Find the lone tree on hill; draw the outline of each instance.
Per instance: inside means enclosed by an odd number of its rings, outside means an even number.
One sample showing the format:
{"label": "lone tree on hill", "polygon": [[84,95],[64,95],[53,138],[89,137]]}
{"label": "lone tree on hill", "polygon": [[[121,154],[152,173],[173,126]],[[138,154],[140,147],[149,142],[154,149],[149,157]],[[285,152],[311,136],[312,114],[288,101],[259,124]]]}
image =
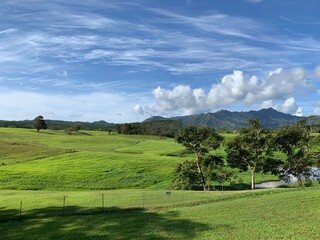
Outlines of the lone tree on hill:
{"label": "lone tree on hill", "polygon": [[38,131],[39,133],[40,129],[47,129],[47,125],[44,120],[43,116],[39,116],[35,118],[33,124],[33,128],[37,129],[37,133]]}
{"label": "lone tree on hill", "polygon": [[210,150],[219,148],[220,144],[223,139],[223,137],[218,134],[214,129],[207,127],[200,127],[190,126],[181,130],[180,134],[176,137],[177,142],[181,144],[186,147],[190,151],[192,151],[195,155],[195,159],[197,168],[200,176],[200,180],[204,191],[207,191],[205,177],[203,172],[201,168],[201,161]]}

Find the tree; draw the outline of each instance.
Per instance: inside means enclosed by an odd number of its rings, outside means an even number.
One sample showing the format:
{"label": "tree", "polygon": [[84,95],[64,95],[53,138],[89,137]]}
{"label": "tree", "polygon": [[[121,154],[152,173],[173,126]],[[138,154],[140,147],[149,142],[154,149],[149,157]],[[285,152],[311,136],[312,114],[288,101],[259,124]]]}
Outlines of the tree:
{"label": "tree", "polygon": [[225,163],[222,157],[220,156],[209,155],[202,158],[201,159],[201,168],[203,172],[206,183],[206,186],[209,191],[211,190],[211,182],[217,180],[216,175],[217,177],[218,168],[220,171],[223,167]]}
{"label": "tree", "polygon": [[272,157],[272,151],[269,146],[269,142],[271,138],[271,133],[267,130],[262,127],[258,119],[249,120],[250,127],[241,129],[239,134],[227,144],[226,148],[227,156],[227,161],[229,165],[234,168],[239,168],[244,171],[250,170],[251,174],[251,189],[253,190],[255,186],[255,173],[262,170],[265,172],[272,171],[276,172],[277,167],[277,163]]}
{"label": "tree", "polygon": [[178,143],[179,143],[186,147],[190,151],[192,151],[195,155],[195,162],[200,176],[200,180],[202,184],[203,190],[207,191],[205,178],[201,166],[201,160],[210,150],[217,149],[220,145],[220,144],[223,139],[223,137],[218,134],[214,129],[207,127],[201,127],[189,126],[188,128],[182,129],[176,139]]}
{"label": "tree", "polygon": [[195,163],[187,160],[183,162],[178,164],[175,169],[174,172],[174,178],[172,183],[171,188],[175,189],[190,190],[198,190],[201,185],[201,184],[198,171]]}
{"label": "tree", "polygon": [[282,166],[281,175],[286,178],[290,177],[290,175],[296,177],[299,185],[301,187],[303,186],[302,182],[303,176],[307,181],[307,182],[311,183],[310,179],[311,173],[311,168],[316,162],[315,158],[313,153],[310,153],[310,145],[309,145],[311,138],[310,134],[310,130],[304,127],[299,124],[292,126],[285,126],[280,129],[276,134],[273,139],[276,145],[277,149],[286,155],[286,158]]}
{"label": "tree", "polygon": [[33,124],[33,128],[37,129],[37,133],[38,131],[39,133],[40,129],[47,129],[47,125],[44,120],[43,116],[37,116],[34,120]]}
{"label": "tree", "polygon": [[[239,177],[237,175],[239,170],[237,169],[233,169],[230,167],[225,165],[221,165],[216,168],[215,168],[212,173],[212,178],[217,182],[221,184],[221,190],[224,191],[224,186],[225,182],[229,182],[234,181]],[[238,181],[241,180],[243,179],[238,179]]]}

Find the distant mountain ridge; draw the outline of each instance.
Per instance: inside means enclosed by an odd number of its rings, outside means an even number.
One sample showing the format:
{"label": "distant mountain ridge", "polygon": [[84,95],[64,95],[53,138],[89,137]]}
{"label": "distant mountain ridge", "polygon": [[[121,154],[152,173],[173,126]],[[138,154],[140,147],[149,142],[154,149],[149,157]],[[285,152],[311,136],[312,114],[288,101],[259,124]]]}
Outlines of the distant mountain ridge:
{"label": "distant mountain ridge", "polygon": [[291,125],[304,118],[283,113],[279,112],[272,108],[262,109],[258,111],[238,112],[233,112],[225,110],[221,110],[217,112],[213,113],[207,113],[197,114],[185,116],[180,116],[169,118],[165,118],[160,116],[156,116],[146,119],[145,122],[151,121],[162,120],[175,120],[181,122],[185,126],[193,125],[196,126],[206,126],[218,129],[236,130],[248,126],[248,119],[259,119],[263,127],[270,128],[278,128],[284,125]]}

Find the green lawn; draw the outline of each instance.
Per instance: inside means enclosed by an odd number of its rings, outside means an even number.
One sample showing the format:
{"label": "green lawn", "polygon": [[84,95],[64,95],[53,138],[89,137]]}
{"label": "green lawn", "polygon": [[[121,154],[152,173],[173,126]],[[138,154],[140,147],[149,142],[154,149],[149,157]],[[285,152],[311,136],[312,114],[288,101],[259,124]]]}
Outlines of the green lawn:
{"label": "green lawn", "polygon": [[[32,191],[15,191],[1,190],[0,195],[0,205],[5,207],[0,208],[0,236],[5,240],[16,239],[159,239],[163,240],[168,239],[320,239],[320,233],[318,225],[320,220],[320,189],[295,190],[287,189],[279,189],[275,190],[263,190],[221,193],[222,192],[213,192],[173,191],[169,197],[164,191],[125,190],[98,192],[62,192]],[[105,194],[105,204],[103,210],[101,202],[101,193]],[[22,201],[23,213],[19,216],[20,201]],[[63,196],[67,196],[64,209],[63,207]]]}

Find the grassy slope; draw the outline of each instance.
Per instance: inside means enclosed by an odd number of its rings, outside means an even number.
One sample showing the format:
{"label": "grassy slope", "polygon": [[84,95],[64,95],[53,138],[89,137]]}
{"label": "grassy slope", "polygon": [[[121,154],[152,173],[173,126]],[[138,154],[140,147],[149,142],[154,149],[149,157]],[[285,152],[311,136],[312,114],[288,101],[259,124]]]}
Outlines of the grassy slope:
{"label": "grassy slope", "polygon": [[[99,193],[87,192],[62,192],[58,194],[67,195],[67,203],[68,207],[62,216],[62,195],[57,198],[57,194],[52,192],[14,191],[3,191],[0,200],[0,204],[8,207],[0,209],[0,220],[14,214],[18,215],[19,203],[18,199],[24,199],[23,220],[0,221],[0,235],[5,239],[105,239],[211,239],[320,239],[320,232],[318,226],[320,219],[320,189],[298,190],[280,189],[276,190],[261,190],[253,192],[247,192],[223,194],[216,192],[186,192],[182,191],[172,192],[171,196],[166,196],[163,191],[124,190],[118,191],[106,191],[107,200],[104,213],[99,206]],[[28,199],[39,200],[38,205],[41,209],[28,205]],[[96,197],[95,201],[91,200]]]}
{"label": "grassy slope", "polygon": [[[65,135],[63,131],[48,131],[38,134],[33,130],[19,129],[1,129],[0,134],[1,138],[8,142],[19,142],[20,146],[28,149],[31,153],[34,146],[45,149],[57,149],[57,152],[53,152],[52,156],[41,158],[41,154],[33,153],[34,161],[23,162],[23,159],[16,163],[19,156],[12,154],[10,162],[6,162],[7,166],[0,166],[0,178],[2,188],[34,189],[61,189],[65,188],[72,189],[84,188],[88,189],[111,188],[143,188],[148,187],[157,183],[168,186],[173,167],[179,159],[175,157],[165,156],[161,155],[171,151],[178,151],[182,149],[179,145],[175,143],[170,139],[162,139],[155,137],[114,135],[110,135],[104,132],[86,132],[86,134],[74,136]],[[68,153],[56,155],[61,149]],[[1,153],[6,149],[0,149]]]}
{"label": "grassy slope", "polygon": [[[193,160],[192,155],[183,158],[176,156],[183,148],[172,139],[162,138],[151,136],[140,136],[110,135],[106,132],[92,131],[85,131],[80,135],[67,135],[62,131],[47,130],[39,133],[31,129],[18,129],[0,128],[0,163],[4,162],[6,166],[0,164],[0,189],[40,189],[57,190],[68,189],[72,190],[79,189],[104,189],[137,188],[168,189],[172,179],[172,171],[177,163],[187,158]],[[275,177],[257,174],[257,181],[275,179]],[[244,173],[243,178],[246,183],[250,181],[249,175]],[[222,150],[218,150],[220,154],[224,154]]]}

